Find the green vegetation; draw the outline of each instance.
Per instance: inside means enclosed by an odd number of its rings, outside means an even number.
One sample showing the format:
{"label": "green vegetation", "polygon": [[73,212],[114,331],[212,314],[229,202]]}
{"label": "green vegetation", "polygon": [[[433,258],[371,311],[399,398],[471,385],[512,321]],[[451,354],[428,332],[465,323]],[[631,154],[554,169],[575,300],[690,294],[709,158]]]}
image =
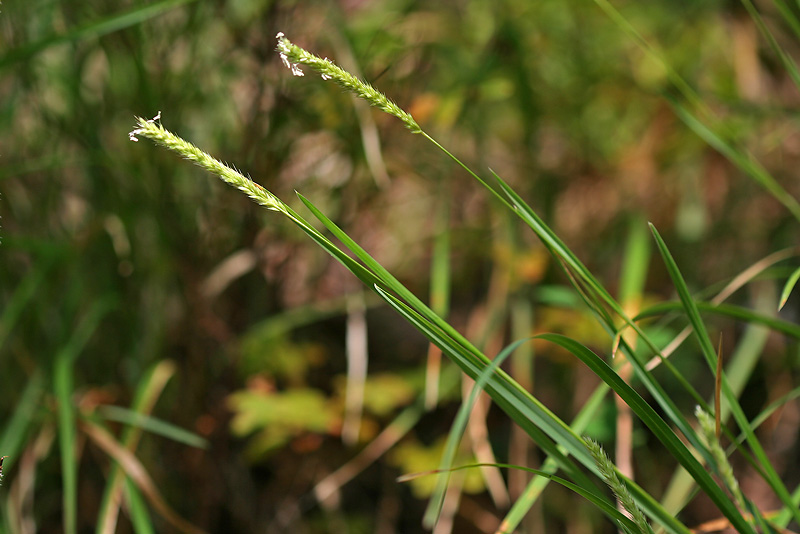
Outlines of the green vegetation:
{"label": "green vegetation", "polygon": [[[237,0],[219,5],[175,0],[124,8],[41,1],[18,4],[0,15],[8,41],[4,81],[0,344],[4,364],[0,455],[6,456],[0,498],[0,532],[157,532],[417,532],[691,532],[730,527],[741,533],[800,531],[800,480],[795,469],[798,353],[795,290],[800,191],[791,173],[797,154],[794,124],[799,26],[792,6],[651,3],[497,2],[328,4]],[[234,185],[267,211],[203,178],[202,172],[140,142],[150,139]]]}

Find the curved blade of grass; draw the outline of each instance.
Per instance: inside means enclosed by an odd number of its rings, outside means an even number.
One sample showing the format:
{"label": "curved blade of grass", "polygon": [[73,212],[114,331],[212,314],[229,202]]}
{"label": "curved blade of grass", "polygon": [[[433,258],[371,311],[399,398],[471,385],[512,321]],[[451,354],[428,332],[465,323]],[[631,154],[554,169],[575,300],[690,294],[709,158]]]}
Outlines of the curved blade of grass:
{"label": "curved blade of grass", "polygon": [[581,344],[565,336],[557,334],[542,334],[534,337],[547,340],[559,345],[570,352],[578,358],[617,393],[640,419],[649,427],[656,437],[692,476],[730,522],[739,532],[755,534],[755,532],[723,490],[715,482],[692,453],[674,432],[641,396],[633,389],[610,367],[600,358]]}
{"label": "curved blade of grass", "polygon": [[432,528],[438,521],[449,479],[449,471],[452,466],[456,456],[458,446],[463,436],[471,412],[480,393],[493,374],[502,364],[509,355],[528,339],[522,339],[513,343],[501,351],[491,364],[485,367],[478,376],[466,401],[462,402],[447,438],[439,469],[440,473],[430,499],[423,520],[423,525],[427,528]]}
{"label": "curved blade of grass", "polygon": [[[154,364],[144,375],[140,381],[132,405],[132,414],[143,414],[150,413],[167,383],[176,372],[176,368],[173,362],[166,360]],[[96,523],[96,530],[97,534],[112,533],[116,531],[117,520],[122,497],[122,486],[124,479],[124,474],[119,465],[115,463],[112,467],[101,503],[100,509]],[[141,434],[141,428],[134,426],[128,426],[123,430],[122,442],[126,448],[132,452],[135,450]],[[149,514],[147,520],[145,524],[149,523]],[[142,521],[143,517],[137,520]]]}
{"label": "curved blade of grass", "polygon": [[800,267],[791,274],[786,283],[782,291],[779,305],[777,310],[780,310],[784,307],[800,276]]}
{"label": "curved blade of grass", "polygon": [[[793,518],[800,523],[800,510],[793,504],[791,496],[769,460],[763,448],[751,429],[748,421],[726,377],[722,376],[722,389],[734,417],[741,430],[746,434],[747,442],[758,461],[765,475],[765,480],[787,508],[793,508]],[[692,297],[680,272],[665,243],[654,226],[649,224],[668,271],[672,279],[701,348],[703,354],[712,372],[716,369],[716,354],[704,324],[701,320],[697,305]]]}
{"label": "curved blade of grass", "polygon": [[0,69],[7,67],[19,62],[27,60],[46,49],[59,44],[103,36],[125,28],[130,27],[160,15],[169,10],[196,0],[166,0],[161,2],[137,7],[124,13],[113,15],[99,21],[94,21],[61,34],[52,34],[42,39],[10,51],[0,58]]}
{"label": "curved blade of grass", "polygon": [[83,431],[91,440],[123,467],[127,476],[133,480],[159,514],[176,529],[191,534],[205,534],[203,530],[196,527],[181,517],[168,505],[159,492],[154,482],[136,456],[119,443],[109,432],[91,421],[84,420],[82,426]]}
{"label": "curved blade of grass", "polygon": [[189,446],[202,449],[208,449],[208,441],[196,434],[157,418],[150,416],[121,407],[107,405],[99,408],[100,415],[105,419],[122,423],[126,425],[134,426],[138,428]]}
{"label": "curved blade of grass", "polygon": [[61,455],[63,516],[63,526],[65,534],[77,534],[77,454],[76,445],[77,437],[75,412],[71,397],[74,391],[73,368],[76,359],[104,316],[113,306],[113,299],[104,299],[95,303],[77,327],[69,340],[56,355],[53,372],[54,390],[57,401],[58,436]]}

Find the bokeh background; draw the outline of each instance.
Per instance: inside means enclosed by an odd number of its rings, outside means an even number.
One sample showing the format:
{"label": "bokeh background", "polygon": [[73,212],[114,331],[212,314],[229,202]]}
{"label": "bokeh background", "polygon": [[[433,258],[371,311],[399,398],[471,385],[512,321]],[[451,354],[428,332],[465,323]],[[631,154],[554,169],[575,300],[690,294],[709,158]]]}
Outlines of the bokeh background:
{"label": "bokeh background", "polygon": [[[435,243],[449,242],[451,290],[446,311],[451,322],[492,355],[514,339],[542,331],[561,331],[606,354],[612,345],[570,292],[568,281],[531,234],[512,221],[463,170],[392,117],[379,113],[314,75],[293,78],[275,53],[276,32],[360,75],[414,115],[425,130],[484,177],[492,169],[511,183],[615,294],[628,238],[650,220],[661,230],[692,289],[713,289],[772,252],[797,244],[797,222],[789,211],[688,128],[665,97],[675,92],[662,67],[593,2],[573,0],[328,1],[262,0],[136,2],[27,0],[0,5],[0,217],[0,455],[8,455],[0,497],[3,532],[63,532],[66,463],[76,467],[75,497],[78,532],[95,529],[116,446],[102,447],[97,428],[122,441],[144,390],[153,397],[146,413],[173,426],[144,433],[132,449],[155,486],[140,489],[156,531],[177,530],[152,503],[158,496],[182,518],[207,532],[419,532],[432,476],[398,484],[396,476],[434,468],[461,397],[460,380],[444,362],[439,403],[422,408],[428,347],[424,339],[367,294],[354,278],[283,219],[145,139],[129,141],[135,118],[161,114],[164,126],[241,170],[299,210],[295,189],[311,200],[421,297],[429,299]],[[738,1],[614,2],[632,26],[659,48],[736,141],[746,147],[798,199],[798,90]],[[562,352],[538,346],[514,373],[554,411],[569,420],[579,409],[597,380]],[[768,341],[745,393],[751,415],[797,384],[797,346],[775,335]],[[612,532],[599,514],[562,489],[550,486],[525,525],[526,532]],[[469,473],[452,520],[454,532],[493,532],[507,506],[477,473]],[[787,480],[797,482],[797,404],[790,404],[765,429],[764,440]],[[637,428],[634,435],[636,469],[645,488],[660,496],[674,468]],[[516,445],[534,468],[541,460],[533,444],[521,444],[506,416],[489,407],[485,428],[498,460],[506,461]],[[362,416],[346,422],[348,351],[366,343],[369,354]],[[796,56],[799,43],[771,2],[757,4],[786,54]],[[674,291],[659,259],[651,260],[642,301],[669,300]],[[347,482],[332,475],[370,447],[386,428],[398,431],[396,444],[359,464]],[[693,345],[676,353],[676,363],[707,394],[713,387]],[[752,284],[733,298],[738,304],[778,300],[775,277]],[[613,443],[615,409],[611,398],[589,433]],[[743,331],[735,322],[709,318],[710,329],[732,347]],[[716,516],[701,503],[687,509],[685,521],[693,525]],[[117,532],[133,532],[129,503],[118,519]],[[513,500],[525,478],[505,472]],[[791,300],[783,315],[793,319],[796,306]]]}

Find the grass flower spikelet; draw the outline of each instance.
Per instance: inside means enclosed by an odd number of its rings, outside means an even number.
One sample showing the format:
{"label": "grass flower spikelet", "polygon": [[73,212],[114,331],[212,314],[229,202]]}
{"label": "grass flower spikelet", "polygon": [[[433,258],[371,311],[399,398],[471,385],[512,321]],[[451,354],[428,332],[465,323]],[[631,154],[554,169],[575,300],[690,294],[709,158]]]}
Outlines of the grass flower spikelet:
{"label": "grass flower spikelet", "polygon": [[613,464],[606,454],[601,445],[595,441],[589,438],[584,438],[587,446],[603,479],[613,492],[624,509],[637,526],[642,534],[647,534],[652,532],[643,513],[634,500],[628,488],[620,479]]}
{"label": "grass flower spikelet", "polygon": [[167,130],[160,124],[160,112],[154,118],[149,120],[137,117],[137,127],[129,133],[129,140],[138,141],[137,136],[143,136],[168,149],[176,152],[186,159],[214,174],[218,175],[222,180],[246,193],[252,200],[265,207],[272,210],[287,213],[287,206],[277,197],[249,178],[221,162],[187,141]]}
{"label": "grass flower spikelet", "polygon": [[700,425],[702,435],[713,457],[719,471],[720,476],[739,506],[743,509],[745,508],[745,500],[726,454],[721,445],[716,433],[716,423],[713,417],[698,405],[695,410],[695,415]]}
{"label": "grass flower spikelet", "polygon": [[324,80],[332,80],[345,89],[355,94],[381,110],[400,119],[412,133],[422,133],[422,130],[413,117],[372,86],[339,67],[326,58],[324,59],[312,54],[289,41],[282,33],[277,33],[278,42],[277,49],[283,62],[292,72],[296,77],[305,75],[299,65],[306,65],[318,72]]}

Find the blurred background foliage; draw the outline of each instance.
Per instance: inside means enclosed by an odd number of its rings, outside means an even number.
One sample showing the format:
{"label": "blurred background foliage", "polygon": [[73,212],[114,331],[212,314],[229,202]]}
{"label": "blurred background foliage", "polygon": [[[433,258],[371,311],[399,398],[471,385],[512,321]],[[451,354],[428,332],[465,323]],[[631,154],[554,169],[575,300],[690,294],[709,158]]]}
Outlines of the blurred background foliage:
{"label": "blurred background foliage", "polygon": [[[514,337],[557,330],[606,353],[612,344],[565,287],[568,282],[529,232],[521,232],[461,170],[399,124],[313,76],[293,78],[275,54],[276,32],[365,78],[414,115],[423,128],[474,169],[493,169],[516,188],[614,292],[629,229],[650,220],[660,229],[691,286],[699,290],[721,283],[771,252],[797,244],[797,223],[788,211],[687,128],[663,97],[673,91],[663,69],[592,2],[569,0],[330,1],[260,0],[135,2],[27,0],[2,5],[0,184],[0,355],[0,454],[9,455],[1,497],[4,532],[62,532],[65,452],[77,468],[75,521],[81,533],[95,527],[113,456],[87,428],[104,428],[120,439],[126,418],[113,418],[102,407],[119,406],[136,413],[137,391],[154,391],[150,372],[162,370],[167,378],[147,412],[172,425],[162,432],[144,432],[135,454],[168,504],[189,522],[209,532],[418,532],[429,479],[398,485],[395,476],[434,468],[460,398],[458,379],[445,363],[438,407],[423,410],[427,345],[420,335],[364,294],[357,281],[289,224],[165,151],[127,139],[135,117],[163,114],[163,125],[236,167],[294,206],[298,189],[419,295],[429,295],[433,241],[445,231],[450,241],[450,321],[493,354]],[[727,132],[754,154],[795,198],[799,198],[798,91],[737,1],[659,1],[614,3],[719,116]],[[565,353],[539,346],[519,378],[556,413],[571,418],[596,380]],[[549,488],[529,531],[598,532],[610,526],[559,488]],[[755,407],[789,390],[797,369],[797,349],[777,336],[768,343],[750,388]],[[369,359],[362,418],[354,436],[344,439],[348,331],[359,326],[367,333]],[[469,472],[454,529],[458,532],[492,532],[503,513],[479,476]],[[318,483],[371,447],[387,428],[401,432],[392,450],[365,462],[348,483],[334,484],[322,505]],[[636,467],[646,488],[658,495],[674,467],[649,449],[644,433],[636,438]],[[799,44],[769,1],[758,6],[785,51],[796,58]],[[486,425],[500,461],[514,440],[507,419],[491,408]],[[652,262],[643,302],[672,298],[672,288],[659,261]],[[613,439],[614,409],[612,400],[590,430],[601,439]],[[674,356],[683,371],[710,387],[690,348]],[[710,321],[731,346],[742,332],[732,321]],[[511,325],[509,306],[528,306],[529,324]],[[796,449],[797,434],[778,435],[783,453]],[[187,429],[205,448],[181,443],[177,429]],[[117,531],[130,532],[133,525],[123,511]],[[767,279],[753,288],[771,295],[775,284]],[[156,530],[170,529],[154,511]],[[737,302],[747,304],[755,295],[744,291]],[[71,419],[76,435],[63,433]]]}

